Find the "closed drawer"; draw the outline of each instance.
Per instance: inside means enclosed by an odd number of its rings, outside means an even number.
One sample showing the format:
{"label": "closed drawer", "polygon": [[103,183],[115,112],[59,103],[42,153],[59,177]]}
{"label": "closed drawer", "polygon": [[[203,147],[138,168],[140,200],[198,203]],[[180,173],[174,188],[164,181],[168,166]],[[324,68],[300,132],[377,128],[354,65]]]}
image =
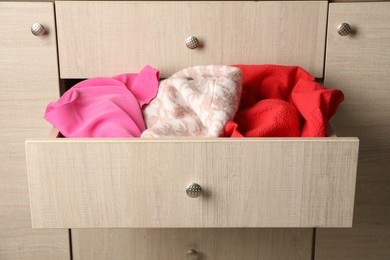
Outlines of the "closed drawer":
{"label": "closed drawer", "polygon": [[[312,260],[312,229],[289,228],[285,229],[263,229],[249,228],[241,229],[229,228],[225,229],[211,228],[148,229],[136,228],[138,229],[72,229],[72,246],[73,259],[82,260],[86,259],[101,260],[113,259],[120,260],[134,259],[149,260],[182,260],[186,259],[211,260],[259,260],[263,259],[278,260]],[[192,258],[187,256],[190,249],[197,251]]]}
{"label": "closed drawer", "polygon": [[[211,64],[264,64],[268,63],[301,66],[318,78],[323,77],[325,36],[328,5],[326,1],[278,2],[247,2],[243,1],[235,2],[182,2],[178,1],[168,2],[155,1],[147,2],[77,2],[60,2],[56,3],[56,12],[60,69],[61,78],[85,78],[99,76],[110,76],[123,72],[138,72],[144,65],[148,64],[159,69],[162,77],[166,77],[183,68],[194,65]],[[194,36],[199,39],[201,46],[193,51],[186,47],[185,41],[188,36]]]}
{"label": "closed drawer", "polygon": [[[26,146],[32,220],[34,228],[80,228],[131,227],[350,227],[352,223],[358,148],[358,138],[306,138],[206,139],[193,140],[189,139],[155,139],[151,140],[129,139],[52,139],[26,140]],[[186,193],[186,186],[194,182],[202,186],[202,194],[197,198],[190,198]]]}

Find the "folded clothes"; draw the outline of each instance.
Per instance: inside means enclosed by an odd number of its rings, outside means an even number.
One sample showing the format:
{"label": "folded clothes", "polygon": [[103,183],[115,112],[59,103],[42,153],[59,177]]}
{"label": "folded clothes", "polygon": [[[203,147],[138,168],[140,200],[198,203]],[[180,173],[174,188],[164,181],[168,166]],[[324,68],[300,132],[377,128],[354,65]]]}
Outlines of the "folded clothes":
{"label": "folded clothes", "polygon": [[44,118],[57,128],[64,137],[131,137],[140,137],[141,133],[145,130],[145,124],[142,115],[141,108],[156,96],[158,88],[159,71],[151,67],[147,66],[137,74],[124,74],[116,76],[112,78],[92,78],[78,83],[69,90],[56,102],[50,103],[47,107]]}
{"label": "folded clothes", "polygon": [[140,137],[161,137],[184,136],[211,137],[217,137],[222,135],[226,123],[234,117],[238,108],[241,91],[241,74],[240,69],[231,66],[215,65],[207,65],[188,68],[180,71],[160,83],[157,97],[146,106],[143,112],[147,128]]}
{"label": "folded clothes", "polygon": [[327,89],[315,82],[314,77],[300,67],[294,66],[262,65],[235,65],[242,70],[243,81],[242,84],[243,87],[239,109],[234,119],[226,124],[224,131],[224,136],[231,137],[326,137],[326,128],[328,121],[335,113],[339,104],[344,100],[344,95],[340,90],[334,89]]}

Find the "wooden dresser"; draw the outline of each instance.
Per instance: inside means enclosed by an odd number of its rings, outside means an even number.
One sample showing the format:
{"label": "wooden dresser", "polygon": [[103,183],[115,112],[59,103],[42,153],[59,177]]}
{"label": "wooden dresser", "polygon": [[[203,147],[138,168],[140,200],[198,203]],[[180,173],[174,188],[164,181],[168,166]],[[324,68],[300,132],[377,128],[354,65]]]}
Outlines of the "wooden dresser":
{"label": "wooden dresser", "polygon": [[[59,1],[40,3],[0,3],[2,37],[0,44],[1,95],[0,155],[0,259],[178,259],[220,260],[251,259],[385,259],[389,257],[390,211],[388,183],[390,145],[387,131],[390,127],[390,88],[390,3],[329,3],[325,1],[214,2],[78,1]],[[299,64],[330,88],[340,88],[347,96],[332,123],[336,134],[326,138],[191,139],[159,140],[113,139],[67,139],[48,136],[50,127],[42,118],[46,104],[58,98],[65,80],[114,75],[125,72],[136,72],[146,64],[156,67],[164,78],[185,67],[203,64]],[[203,191],[197,199],[186,196],[186,186],[198,182]],[[201,44],[195,49],[186,48],[185,38],[195,36]],[[31,34],[31,27],[35,22],[46,33]]]}

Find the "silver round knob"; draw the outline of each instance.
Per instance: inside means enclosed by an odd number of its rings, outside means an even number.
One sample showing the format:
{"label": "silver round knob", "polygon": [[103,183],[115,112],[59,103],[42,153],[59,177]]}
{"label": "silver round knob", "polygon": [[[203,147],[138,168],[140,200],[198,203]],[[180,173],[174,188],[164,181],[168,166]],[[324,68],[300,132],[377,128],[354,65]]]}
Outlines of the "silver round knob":
{"label": "silver round knob", "polygon": [[188,251],[187,254],[187,259],[193,260],[197,260],[199,257],[197,251],[196,251],[193,249],[192,249]]}
{"label": "silver round knob", "polygon": [[347,23],[343,23],[339,25],[337,29],[338,34],[342,36],[346,36],[350,34],[352,30],[351,26]]}
{"label": "silver round knob", "polygon": [[194,36],[191,36],[186,39],[186,46],[190,49],[195,49],[199,47],[200,45],[200,43],[198,39]]}
{"label": "silver round knob", "polygon": [[46,31],[43,25],[39,23],[34,23],[31,28],[31,32],[36,36],[39,36],[40,37],[45,35],[46,33]]}
{"label": "silver round knob", "polygon": [[200,196],[202,192],[202,189],[200,185],[196,183],[191,183],[193,184],[189,184],[186,189],[186,193],[189,197],[193,198],[196,198]]}

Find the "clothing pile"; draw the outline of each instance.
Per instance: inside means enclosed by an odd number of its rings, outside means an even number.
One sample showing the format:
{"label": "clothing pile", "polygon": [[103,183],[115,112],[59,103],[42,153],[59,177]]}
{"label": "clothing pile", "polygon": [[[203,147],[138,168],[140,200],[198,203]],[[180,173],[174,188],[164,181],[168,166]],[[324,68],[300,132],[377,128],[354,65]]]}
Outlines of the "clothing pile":
{"label": "clothing pile", "polygon": [[162,137],[313,137],[325,137],[328,121],[335,113],[338,106],[344,99],[343,93],[336,89],[328,89],[315,82],[314,77],[300,67],[294,66],[264,65],[208,65],[188,68],[180,71],[159,83],[159,71],[148,65],[137,74],[124,74],[109,78],[93,78],[80,82],[67,91],[57,102],[50,103],[46,110],[45,119],[58,129],[64,137],[72,138],[101,137],[128,138],[139,137],[143,138]]}

